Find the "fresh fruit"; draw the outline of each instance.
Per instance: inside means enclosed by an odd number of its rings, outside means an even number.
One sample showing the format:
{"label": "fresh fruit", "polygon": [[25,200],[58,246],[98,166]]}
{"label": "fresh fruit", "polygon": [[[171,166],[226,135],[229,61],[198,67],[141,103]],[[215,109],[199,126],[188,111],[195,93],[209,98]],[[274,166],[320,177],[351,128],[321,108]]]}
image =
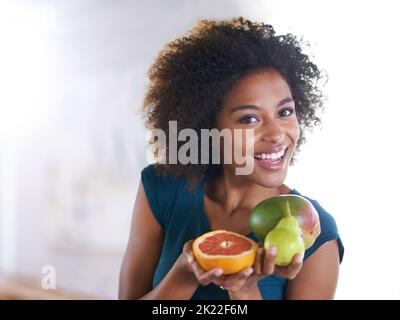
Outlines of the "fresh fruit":
{"label": "fresh fruit", "polygon": [[288,216],[294,216],[297,220],[303,237],[305,249],[309,248],[314,242],[321,232],[318,213],[310,201],[303,197],[298,195],[281,195],[267,199],[258,204],[253,210],[249,218],[249,223],[255,235],[259,240],[260,242],[264,242],[265,237],[270,231],[274,229],[282,218]]}
{"label": "fresh fruit", "polygon": [[293,216],[289,216],[281,219],[277,226],[273,230],[269,232],[265,238],[264,247],[267,251],[271,246],[275,246],[277,249],[277,255],[275,261],[276,265],[283,266],[288,266],[291,262],[293,258],[296,254],[300,254],[304,255],[305,248],[303,239],[301,235],[301,231],[297,219]]}
{"label": "fresh fruit", "polygon": [[231,274],[239,272],[253,265],[258,247],[257,243],[251,239],[236,233],[224,230],[217,230],[206,233],[199,237],[193,242],[192,249],[195,258],[202,268],[206,270],[210,270],[214,268],[221,268],[224,272],[224,274]]}

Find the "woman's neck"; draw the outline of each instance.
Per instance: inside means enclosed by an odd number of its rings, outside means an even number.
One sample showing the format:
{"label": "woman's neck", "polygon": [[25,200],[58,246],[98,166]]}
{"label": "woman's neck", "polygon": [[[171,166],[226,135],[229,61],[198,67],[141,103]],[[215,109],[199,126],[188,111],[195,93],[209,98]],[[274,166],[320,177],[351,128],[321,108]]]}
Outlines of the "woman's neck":
{"label": "woman's neck", "polygon": [[268,188],[261,186],[251,181],[245,177],[232,174],[230,174],[224,170],[221,170],[220,174],[212,179],[208,180],[205,185],[205,193],[207,197],[220,206],[223,211],[228,214],[233,214],[237,210],[247,209],[251,210],[259,203],[265,199],[283,194],[290,193],[291,190],[284,184],[278,187]]}

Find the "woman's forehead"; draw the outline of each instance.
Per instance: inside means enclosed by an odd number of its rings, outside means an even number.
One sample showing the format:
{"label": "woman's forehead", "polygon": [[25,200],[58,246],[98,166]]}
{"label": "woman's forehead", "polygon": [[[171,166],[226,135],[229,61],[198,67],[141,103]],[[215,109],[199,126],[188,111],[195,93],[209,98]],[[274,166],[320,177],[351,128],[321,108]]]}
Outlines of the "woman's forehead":
{"label": "woman's forehead", "polygon": [[291,96],[291,91],[287,83],[280,73],[272,69],[270,69],[263,72],[252,74],[244,77],[237,82],[225,96],[223,106],[225,108],[233,108],[239,104],[266,105],[274,105],[279,103],[283,99]]}

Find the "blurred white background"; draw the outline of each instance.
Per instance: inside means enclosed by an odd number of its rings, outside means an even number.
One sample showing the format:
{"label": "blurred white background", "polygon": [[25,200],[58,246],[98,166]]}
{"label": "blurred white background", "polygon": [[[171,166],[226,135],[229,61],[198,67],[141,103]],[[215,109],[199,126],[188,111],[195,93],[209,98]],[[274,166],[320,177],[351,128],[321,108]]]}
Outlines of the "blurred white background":
{"label": "blurred white background", "polygon": [[279,33],[293,32],[310,43],[309,53],[315,57],[314,61],[329,74],[329,81],[325,89],[328,97],[322,128],[310,134],[296,165],[290,168],[287,184],[319,202],[335,218],[346,249],[336,299],[400,299],[400,258],[398,254],[400,220],[397,199],[397,185],[400,179],[398,150],[400,104],[397,98],[400,50],[398,32],[400,25],[396,1],[381,1],[197,0],[141,1],[45,0],[39,1],[0,1],[0,274],[18,279],[29,279],[40,284],[43,265],[55,265],[57,272],[57,286],[80,295],[115,299],[117,294],[119,268],[128,236],[131,212],[141,170],[146,164],[146,136],[144,128],[135,112],[142,100],[146,83],[146,73],[158,52],[166,42],[182,34],[200,18],[230,18],[238,15],[272,24]]}

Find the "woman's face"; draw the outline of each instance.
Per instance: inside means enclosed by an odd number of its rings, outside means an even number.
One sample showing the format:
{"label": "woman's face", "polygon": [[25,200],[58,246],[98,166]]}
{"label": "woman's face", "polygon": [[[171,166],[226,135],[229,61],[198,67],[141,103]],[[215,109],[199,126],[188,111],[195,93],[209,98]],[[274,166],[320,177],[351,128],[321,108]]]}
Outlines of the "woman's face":
{"label": "woman's face", "polygon": [[[227,94],[224,99],[222,107],[217,116],[216,123],[217,129],[221,130],[226,128],[232,131],[236,129],[243,129],[242,140],[240,147],[243,155],[247,154],[254,158],[254,169],[246,177],[252,181],[267,188],[280,187],[283,183],[300,134],[299,124],[295,112],[295,106],[289,86],[280,73],[273,69],[267,69],[262,72],[249,75],[239,80]],[[233,157],[233,164],[224,164],[224,170],[234,174],[236,168],[244,166],[235,162],[235,157]],[[245,129],[254,129],[254,142],[245,133]],[[280,159],[282,150],[286,150]],[[232,143],[237,146],[237,141]]]}

